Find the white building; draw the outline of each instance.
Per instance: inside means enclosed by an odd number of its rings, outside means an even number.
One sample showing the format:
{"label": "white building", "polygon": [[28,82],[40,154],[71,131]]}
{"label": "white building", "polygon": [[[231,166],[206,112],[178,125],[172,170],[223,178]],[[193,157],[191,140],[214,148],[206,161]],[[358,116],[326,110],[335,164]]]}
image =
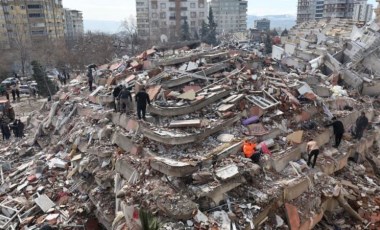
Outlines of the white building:
{"label": "white building", "polygon": [[373,5],[365,3],[367,2],[365,1],[363,1],[358,3],[354,5],[353,19],[354,21],[365,22],[371,21],[373,12]]}
{"label": "white building", "polygon": [[65,8],[64,10],[65,26],[64,31],[65,29],[65,37],[69,40],[77,40],[78,38],[79,37],[83,35],[84,31],[83,20],[83,16],[82,12],[77,10],[73,10]]}
{"label": "white building", "polygon": [[298,0],[297,15],[297,23],[301,23],[306,21],[323,19],[324,18],[337,18],[352,19],[358,21],[368,21],[372,16],[372,5],[368,5],[366,0]]}
{"label": "white building", "polygon": [[208,12],[207,1],[205,0],[136,0],[136,6],[137,28],[139,36],[144,39],[149,39],[157,40],[163,37],[167,38],[170,40],[174,40],[180,36],[182,26],[185,20],[188,22],[192,36],[199,32],[203,19],[206,23],[207,21]]}
{"label": "white building", "polygon": [[247,31],[247,13],[248,1],[244,0],[211,0],[210,6],[213,10],[215,21],[217,24],[217,33],[223,33]]}

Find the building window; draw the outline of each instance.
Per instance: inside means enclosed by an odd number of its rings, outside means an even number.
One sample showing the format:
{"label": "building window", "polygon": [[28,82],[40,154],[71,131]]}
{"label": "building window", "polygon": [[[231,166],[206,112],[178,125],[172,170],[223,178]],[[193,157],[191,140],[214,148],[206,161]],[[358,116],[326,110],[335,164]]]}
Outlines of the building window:
{"label": "building window", "polygon": [[194,3],[190,3],[190,7],[193,8],[197,7],[196,6],[196,4]]}
{"label": "building window", "polygon": [[25,9],[25,6],[23,5],[20,6],[21,9]]}
{"label": "building window", "polygon": [[191,21],[191,26],[196,26],[196,21]]}
{"label": "building window", "polygon": [[152,13],[152,18],[157,18],[158,14],[157,16],[157,13]]}
{"label": "building window", "polygon": [[144,6],[144,2],[136,2],[136,5],[139,6]]}
{"label": "building window", "polygon": [[199,17],[204,17],[204,12],[200,12],[199,15]]}
{"label": "building window", "polygon": [[39,18],[44,17],[44,15],[40,13],[30,13],[29,16],[31,18]]}
{"label": "building window", "polygon": [[165,12],[161,12],[160,15],[161,20],[162,19],[166,19],[166,13]]}
{"label": "building window", "polygon": [[28,9],[39,9],[44,7],[42,5],[34,4],[32,5],[28,5]]}
{"label": "building window", "polygon": [[196,18],[196,12],[191,12],[191,18]]}
{"label": "building window", "polygon": [[161,9],[166,9],[166,3],[161,3],[160,6]]}
{"label": "building window", "polygon": [[152,23],[153,27],[158,27],[159,26],[159,22],[157,21],[153,21]]}
{"label": "building window", "polygon": [[31,31],[31,34],[34,35],[43,35],[44,33],[44,31],[43,30],[40,30],[36,31]]}
{"label": "building window", "polygon": [[156,3],[152,3],[151,7],[153,8],[151,9],[157,9],[158,8],[157,1]]}

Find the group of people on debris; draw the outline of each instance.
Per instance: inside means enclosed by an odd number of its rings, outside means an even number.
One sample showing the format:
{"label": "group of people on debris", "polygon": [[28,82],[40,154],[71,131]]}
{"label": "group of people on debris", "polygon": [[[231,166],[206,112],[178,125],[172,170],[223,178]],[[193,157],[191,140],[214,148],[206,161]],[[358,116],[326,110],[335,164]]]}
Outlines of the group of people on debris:
{"label": "group of people on debris", "polygon": [[[357,119],[355,123],[355,126],[352,127],[351,132],[352,135],[354,139],[359,140],[362,138],[364,132],[368,127],[369,123],[368,119],[365,114],[365,112],[361,112],[361,114]],[[342,122],[336,119],[336,117],[332,117],[332,123],[329,124],[324,127],[333,127],[333,131],[335,136],[335,145],[332,147],[338,148],[345,132],[344,126]],[[311,138],[307,144],[308,162],[307,161],[308,166],[312,166],[312,168],[314,168],[320,151],[319,148],[318,143],[314,140],[312,139]],[[311,163],[312,158],[313,162]]]}
{"label": "group of people on debris", "polygon": [[58,80],[60,81],[61,85],[66,85],[68,79],[69,81],[70,77],[70,76],[69,72],[64,69],[63,70],[61,74],[61,71],[58,75]]}
{"label": "group of people on debris", "polygon": [[[263,141],[260,145],[260,148],[257,148],[257,144],[249,140],[245,140],[243,146],[243,152],[246,158],[250,158],[255,163],[259,163],[261,155],[264,153],[271,153]],[[362,138],[364,132],[368,127],[369,123],[368,119],[365,114],[363,111],[357,119],[354,127],[352,128],[351,133],[354,139],[359,140]],[[307,166],[314,168],[316,164],[317,159],[320,152],[319,146],[316,140],[310,139],[307,144],[306,148],[308,155]],[[332,147],[338,148],[342,140],[345,130],[342,121],[336,119],[334,116],[331,123],[324,127],[333,127],[333,131],[335,136],[335,145]]]}
{"label": "group of people on debris", "polygon": [[10,139],[11,135],[11,129],[13,132],[15,137],[18,138],[22,138],[24,135],[24,123],[20,121],[22,120],[17,119],[12,123],[10,124],[8,123],[6,118],[3,116],[1,116],[0,121],[0,125],[3,138],[3,141],[8,140]]}
{"label": "group of people on debris", "polygon": [[12,98],[15,103],[16,99],[19,100],[20,98],[20,82],[18,81],[17,80],[16,84],[8,84],[4,86],[0,85],[0,89],[1,95],[6,96],[7,100],[10,100],[10,95],[12,95]]}
{"label": "group of people on debris", "polygon": [[[119,85],[113,90],[114,104],[114,108],[116,112],[127,113],[128,113],[128,109],[131,108],[132,102],[132,96],[130,91],[131,89],[127,86],[123,85]],[[136,105],[137,109],[137,115],[139,120],[144,119],[145,121],[146,117],[146,110],[147,104],[150,105],[150,100],[149,96],[146,92],[145,88],[143,87],[135,96]]]}
{"label": "group of people on debris", "polygon": [[[113,92],[114,102],[114,108],[115,112],[128,113],[128,111],[132,106],[132,101],[131,88],[127,86],[121,84],[114,88]],[[146,111],[147,105],[150,105],[150,99],[148,93],[146,93],[146,90],[143,86],[135,96],[136,105],[137,111],[137,115],[139,120],[143,119],[144,121],[146,118]],[[89,90],[91,93],[93,90],[93,82],[94,80],[93,71],[98,69],[96,64],[92,64],[87,67],[87,74]]]}

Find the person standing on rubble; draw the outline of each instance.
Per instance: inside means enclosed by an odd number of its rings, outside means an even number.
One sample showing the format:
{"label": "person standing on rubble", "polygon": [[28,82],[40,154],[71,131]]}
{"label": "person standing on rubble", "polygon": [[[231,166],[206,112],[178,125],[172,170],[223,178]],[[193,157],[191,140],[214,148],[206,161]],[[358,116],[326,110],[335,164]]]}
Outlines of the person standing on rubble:
{"label": "person standing on rubble", "polygon": [[333,121],[332,123],[325,126],[326,127],[328,127],[333,126],[333,130],[335,135],[335,146],[332,147],[338,148],[341,142],[344,132],[345,132],[343,123],[340,121],[335,118],[337,117],[333,117],[332,120]]}
{"label": "person standing on rubble", "polygon": [[18,103],[20,100],[20,81],[17,81],[15,88],[15,91],[17,98]]}
{"label": "person standing on rubble", "polygon": [[312,168],[314,168],[317,160],[317,158],[319,154],[319,147],[316,141],[312,139],[311,138],[307,144],[308,160],[307,165],[310,166],[311,162],[311,158],[314,157],[312,165]]}
{"label": "person standing on rubble", "polygon": [[354,135],[355,139],[360,140],[362,138],[364,131],[367,127],[369,123],[368,119],[365,114],[365,112],[361,112],[361,116],[358,117],[356,121],[356,126]]}
{"label": "person standing on rubble", "polygon": [[93,85],[92,87],[93,81],[93,76],[92,69],[95,69],[96,72],[96,67],[98,67],[94,64],[92,64],[88,66],[87,76],[88,78],[88,83],[90,92],[94,91],[93,90]]}
{"label": "person standing on rubble", "polygon": [[11,92],[13,100],[14,103],[16,100],[16,89],[14,85],[9,86],[11,87]]}
{"label": "person standing on rubble", "polygon": [[118,85],[113,91],[113,94],[112,92],[114,99],[114,108],[115,112],[118,112],[120,109],[120,105],[119,96],[122,90],[122,85]]}
{"label": "person standing on rubble", "polygon": [[150,105],[150,100],[149,96],[146,92],[145,88],[143,88],[136,94],[135,99],[137,103],[137,112],[138,118],[140,121],[142,117],[145,120],[146,109],[147,103]]}
{"label": "person standing on rubble", "polygon": [[[132,97],[130,92],[128,88],[124,86],[119,94],[118,98],[120,102],[120,104],[119,108],[121,113],[125,112],[126,114],[127,112],[129,107],[129,103],[132,103]],[[144,115],[145,117],[145,114]]]}
{"label": "person standing on rubble", "polygon": [[11,135],[11,134],[8,124],[6,123],[6,119],[4,119],[3,114],[0,119],[0,126],[3,138],[3,142],[5,140],[9,140],[9,139]]}

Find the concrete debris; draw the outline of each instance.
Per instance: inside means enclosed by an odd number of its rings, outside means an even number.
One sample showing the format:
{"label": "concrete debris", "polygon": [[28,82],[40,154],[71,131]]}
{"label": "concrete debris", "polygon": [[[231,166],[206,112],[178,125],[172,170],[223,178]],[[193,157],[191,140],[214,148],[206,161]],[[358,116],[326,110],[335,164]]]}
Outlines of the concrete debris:
{"label": "concrete debris", "polygon": [[[380,93],[379,51],[380,31],[375,22],[359,26],[348,20],[321,21],[298,24],[274,48],[272,58],[263,55],[261,46],[247,41],[256,36],[231,35],[217,47],[208,50],[203,46],[180,49],[151,49],[138,56],[115,60],[102,66],[94,75],[95,90],[90,94],[86,89],[87,80],[83,74],[76,75],[69,85],[64,86],[51,101],[42,100],[36,103],[36,112],[30,113],[24,138],[2,141],[0,149],[1,209],[0,228],[37,229],[47,223],[65,230],[65,226],[95,226],[99,223],[106,229],[141,229],[140,210],[160,219],[164,229],[332,229],[337,226],[347,229],[376,229],[380,227],[380,169],[379,147],[380,101],[376,98]],[[118,84],[129,86],[133,99],[139,90],[145,87],[151,101],[144,121],[136,118],[136,100],[128,101],[125,113],[119,113],[119,103],[111,95]],[[306,142],[313,138],[321,148],[314,169],[309,168]],[[343,139],[327,126],[334,122],[333,116],[344,125]],[[363,111],[370,124],[361,130],[357,121]],[[23,100],[15,105],[15,112],[25,109],[28,101]],[[251,157],[246,157],[248,142],[252,143]]]}

